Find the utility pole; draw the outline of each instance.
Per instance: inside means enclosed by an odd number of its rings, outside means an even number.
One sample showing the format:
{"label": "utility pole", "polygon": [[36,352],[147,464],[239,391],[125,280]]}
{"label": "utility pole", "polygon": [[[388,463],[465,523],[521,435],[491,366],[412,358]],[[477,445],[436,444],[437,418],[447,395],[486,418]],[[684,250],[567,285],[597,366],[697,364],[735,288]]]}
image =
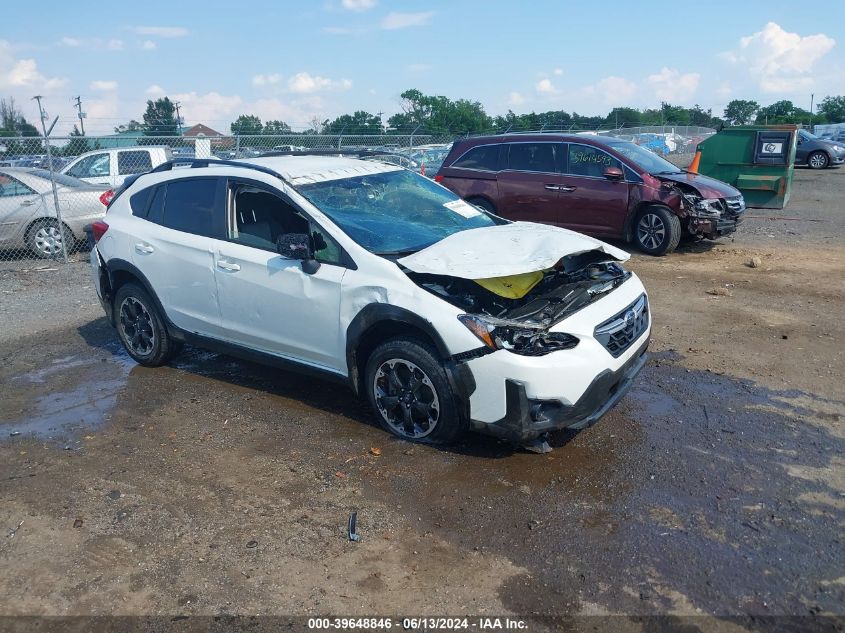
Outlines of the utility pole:
{"label": "utility pole", "polygon": [[48,165],[57,220],[60,239],[64,261],[68,262],[64,225],[62,220],[53,168],[51,149],[48,137],[48,133],[45,120],[47,116],[42,107],[41,101],[42,97],[39,95],[32,98],[37,101],[39,109],[41,123],[47,155]]}
{"label": "utility pole", "polygon": [[84,124],[85,113],[82,111],[81,100],[81,96],[76,96],[76,104],[78,111],[78,116],[80,123],[81,133],[83,137],[85,135]]}
{"label": "utility pole", "polygon": [[174,106],[176,110],[176,119],[178,131],[180,136],[182,135],[181,119],[180,112],[180,102],[173,102]]}
{"label": "utility pole", "polygon": [[814,93],[811,93],[810,110],[810,130],[812,133],[812,129],[813,125],[812,126],[813,118],[813,109],[814,97]]}

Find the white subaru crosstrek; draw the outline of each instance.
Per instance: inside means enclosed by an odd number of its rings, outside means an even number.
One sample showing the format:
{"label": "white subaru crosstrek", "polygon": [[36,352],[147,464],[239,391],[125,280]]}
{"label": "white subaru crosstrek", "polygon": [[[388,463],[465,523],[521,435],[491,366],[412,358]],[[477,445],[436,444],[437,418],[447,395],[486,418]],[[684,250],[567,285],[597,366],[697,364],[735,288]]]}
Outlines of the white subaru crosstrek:
{"label": "white subaru crosstrek", "polygon": [[452,441],[464,430],[478,430],[528,446],[552,429],[587,427],[598,419],[623,396],[644,363],[651,322],[647,294],[638,277],[621,266],[629,254],[605,243],[565,229],[498,218],[467,203],[436,182],[393,165],[343,156],[273,156],[243,161],[197,160],[182,169],[170,162],[126,182],[113,199],[103,220],[92,225],[96,245],[90,253],[97,293],[128,354],[141,365],[160,366],[178,352],[183,342],[273,365],[309,371],[344,382],[368,400],[383,427],[404,439],[431,443]]}

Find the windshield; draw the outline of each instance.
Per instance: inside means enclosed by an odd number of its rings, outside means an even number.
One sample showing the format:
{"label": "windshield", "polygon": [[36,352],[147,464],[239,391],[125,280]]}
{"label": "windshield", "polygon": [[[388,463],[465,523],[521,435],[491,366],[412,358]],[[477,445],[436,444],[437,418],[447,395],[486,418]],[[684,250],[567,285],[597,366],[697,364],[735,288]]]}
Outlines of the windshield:
{"label": "windshield", "polygon": [[297,186],[297,190],[325,214],[357,243],[371,252],[381,255],[395,255],[416,252],[452,234],[469,229],[496,225],[496,221],[443,187],[406,169]]}
{"label": "windshield", "polygon": [[[67,175],[53,172],[53,177],[57,185],[62,186],[76,188],[97,188],[86,182]],[[49,181],[51,176],[49,171],[42,169],[32,169],[30,174]]]}
{"label": "windshield", "polygon": [[642,169],[652,174],[671,173],[681,173],[682,171],[676,166],[650,151],[631,142],[623,141],[606,141],[609,146],[633,162]]}
{"label": "windshield", "polygon": [[449,148],[439,148],[437,149],[431,149],[414,153],[411,154],[411,157],[420,164],[424,164],[427,169],[435,168],[439,168],[442,164],[449,152]]}

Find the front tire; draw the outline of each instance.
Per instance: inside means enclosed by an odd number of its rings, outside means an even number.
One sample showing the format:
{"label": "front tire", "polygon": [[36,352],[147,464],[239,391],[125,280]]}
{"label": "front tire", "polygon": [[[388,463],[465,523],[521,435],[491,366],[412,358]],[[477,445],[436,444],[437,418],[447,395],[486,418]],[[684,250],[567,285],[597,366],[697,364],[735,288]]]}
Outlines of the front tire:
{"label": "front tire", "polygon": [[400,438],[410,441],[431,444],[446,444],[455,441],[464,430],[444,367],[433,350],[421,341],[409,338],[399,338],[384,342],[374,350],[367,361],[365,373],[365,386],[370,404],[381,426]]}
{"label": "front tire", "polygon": [[634,240],[640,250],[650,255],[661,256],[672,252],[677,248],[682,234],[682,230],[679,218],[667,208],[652,206],[644,209],[638,216],[634,226]]}
{"label": "front tire", "polygon": [[121,342],[129,355],[139,364],[150,367],[156,367],[167,363],[180,349],[179,343],[171,338],[166,329],[163,319],[150,295],[139,284],[127,283],[119,288],[114,300],[114,311],[117,330]]}
{"label": "front tire", "polygon": [[812,169],[822,169],[826,168],[829,164],[829,157],[825,152],[821,151],[816,151],[811,153],[808,157],[807,162],[808,166]]}

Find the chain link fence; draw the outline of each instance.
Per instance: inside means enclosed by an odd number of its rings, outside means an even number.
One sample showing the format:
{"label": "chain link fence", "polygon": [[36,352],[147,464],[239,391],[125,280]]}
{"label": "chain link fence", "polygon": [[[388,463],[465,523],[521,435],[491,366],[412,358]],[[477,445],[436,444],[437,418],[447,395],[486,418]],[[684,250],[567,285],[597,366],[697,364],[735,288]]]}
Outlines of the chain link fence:
{"label": "chain link fence", "polygon": [[[214,158],[227,160],[250,159],[267,153],[311,150],[361,152],[366,158],[394,163],[433,177],[456,137],[452,134],[411,133],[407,134],[304,134],[209,136],[148,136],[138,133],[103,136],[50,137],[49,145],[40,137],[2,138],[0,144],[0,270],[33,269],[47,261],[52,264],[86,260],[89,246],[85,228],[104,216],[110,190],[117,188],[128,176],[148,171],[165,161],[196,158]],[[598,131],[542,130],[595,135],[610,135],[632,141],[663,155],[693,153],[699,141],[716,131],[694,126],[651,126]]]}

